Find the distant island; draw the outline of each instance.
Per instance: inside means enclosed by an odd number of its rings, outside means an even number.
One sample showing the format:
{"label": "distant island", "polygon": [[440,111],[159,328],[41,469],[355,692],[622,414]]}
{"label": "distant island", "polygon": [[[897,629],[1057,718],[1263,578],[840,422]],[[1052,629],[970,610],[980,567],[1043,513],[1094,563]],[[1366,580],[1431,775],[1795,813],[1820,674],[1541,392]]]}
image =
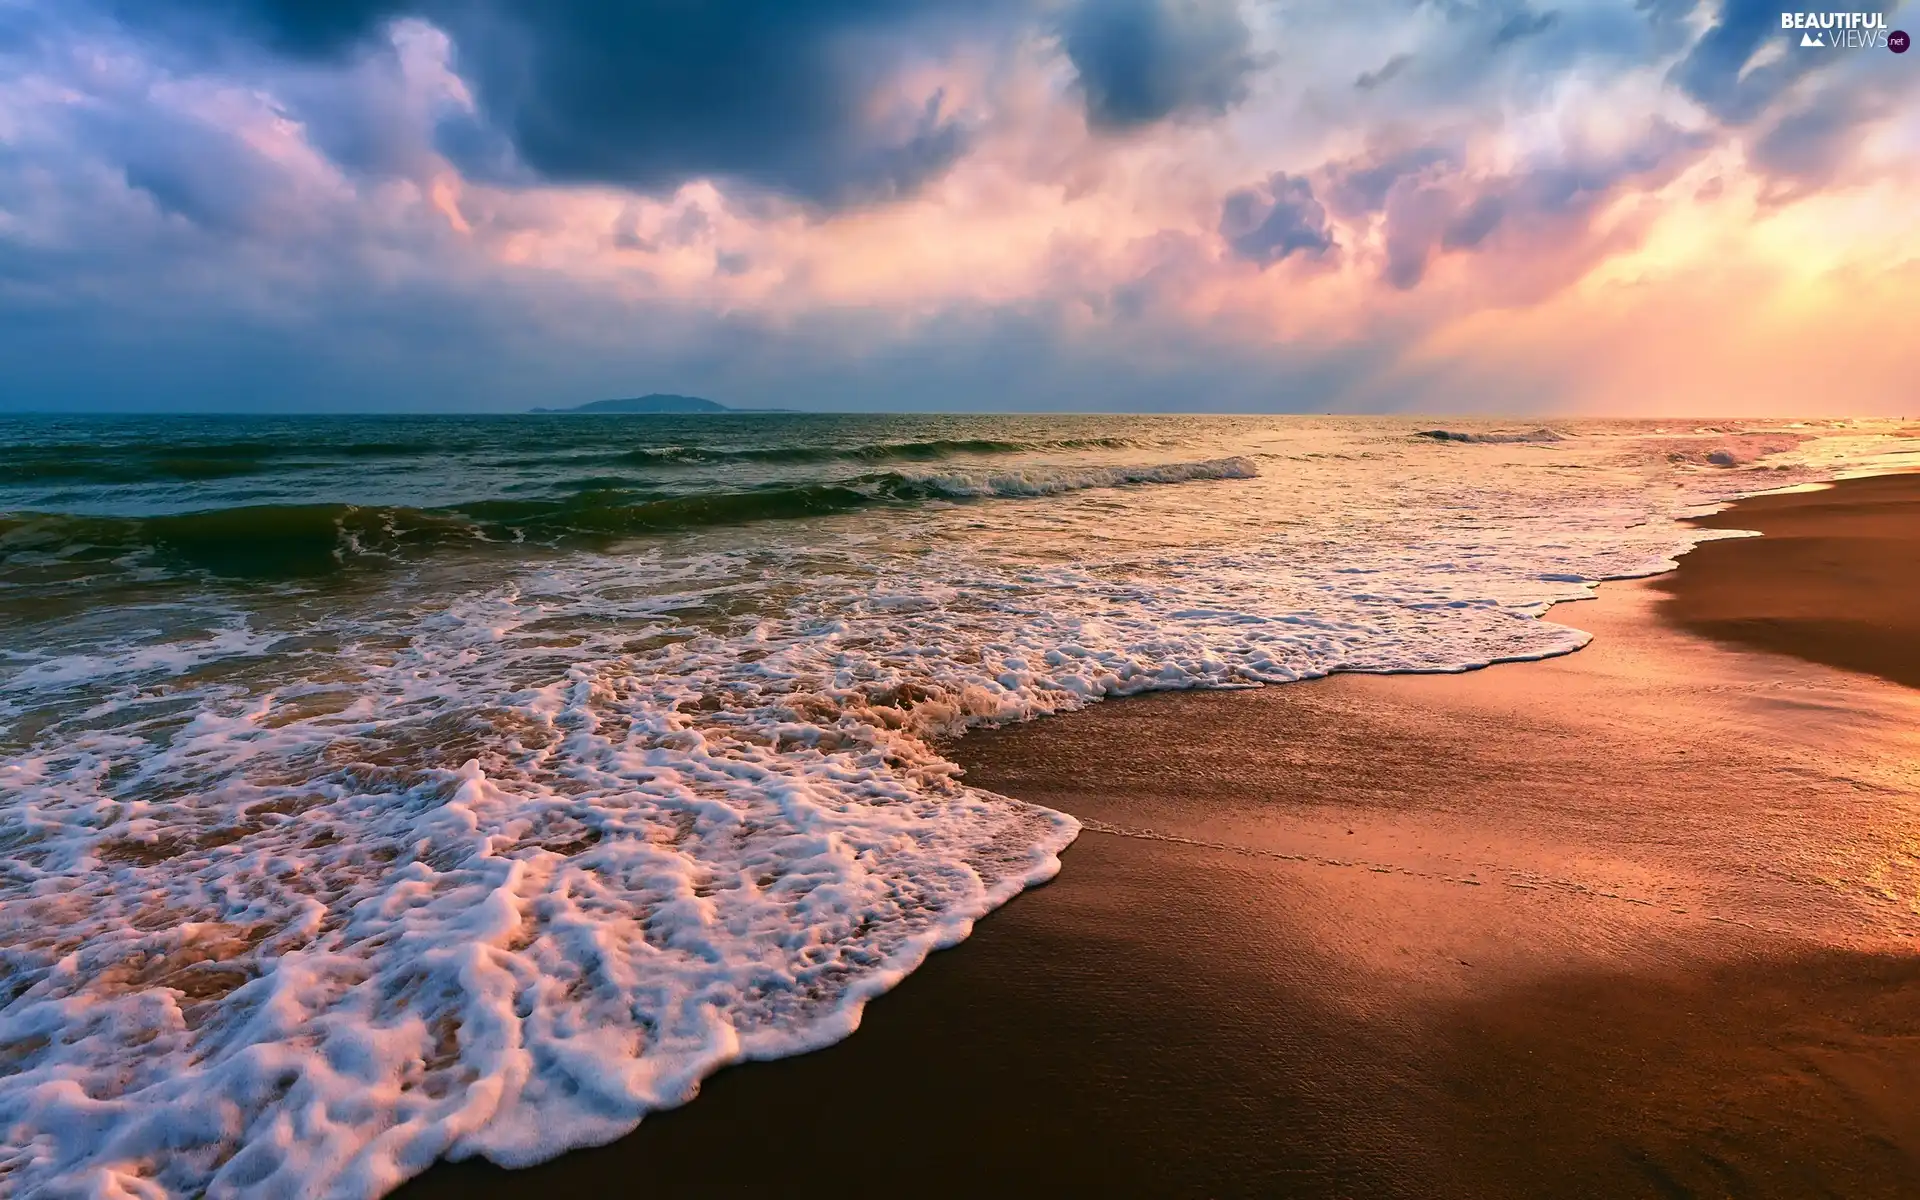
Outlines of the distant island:
{"label": "distant island", "polygon": [[537,414],[601,413],[674,415],[790,412],[795,410],[734,408],[708,399],[681,395],[656,393],[638,397],[601,400],[566,408],[532,408],[531,412]]}

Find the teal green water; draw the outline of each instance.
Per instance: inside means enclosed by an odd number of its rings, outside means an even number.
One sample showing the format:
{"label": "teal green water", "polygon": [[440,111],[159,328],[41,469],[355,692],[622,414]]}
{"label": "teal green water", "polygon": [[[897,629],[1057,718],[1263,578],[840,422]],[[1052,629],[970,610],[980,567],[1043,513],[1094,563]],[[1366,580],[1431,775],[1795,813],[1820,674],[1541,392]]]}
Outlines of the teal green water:
{"label": "teal green water", "polygon": [[906,464],[987,465],[1093,451],[1164,449],[1184,440],[1180,423],[1147,419],[765,415],[692,418],[612,416],[0,419],[0,555],[87,549],[95,556],[149,550],[165,561],[247,579],[309,576],[433,546],[587,542],[747,521],[811,516],[880,504],[909,504],[944,496],[939,479],[899,471]]}

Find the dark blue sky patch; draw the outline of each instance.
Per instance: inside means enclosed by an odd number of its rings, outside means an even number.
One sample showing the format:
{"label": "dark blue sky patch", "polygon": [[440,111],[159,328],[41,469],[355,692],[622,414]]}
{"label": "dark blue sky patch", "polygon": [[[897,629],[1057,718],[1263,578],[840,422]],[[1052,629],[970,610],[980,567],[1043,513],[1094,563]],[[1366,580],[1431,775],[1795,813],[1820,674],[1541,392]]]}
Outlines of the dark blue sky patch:
{"label": "dark blue sky patch", "polygon": [[1780,37],[1780,4],[1775,0],[1727,0],[1715,21],[1671,72],[1672,81],[1721,121],[1741,125],[1757,117],[1781,92],[1801,76],[1832,61],[1831,57],[1791,53],[1750,71],[1744,70],[1767,39]]}
{"label": "dark blue sky patch", "polygon": [[1178,116],[1200,116],[1223,113],[1244,98],[1249,77],[1257,65],[1250,51],[1250,34],[1232,0],[1084,0],[1065,17],[1061,43],[1077,72],[1091,126],[1111,130],[1135,128]]}

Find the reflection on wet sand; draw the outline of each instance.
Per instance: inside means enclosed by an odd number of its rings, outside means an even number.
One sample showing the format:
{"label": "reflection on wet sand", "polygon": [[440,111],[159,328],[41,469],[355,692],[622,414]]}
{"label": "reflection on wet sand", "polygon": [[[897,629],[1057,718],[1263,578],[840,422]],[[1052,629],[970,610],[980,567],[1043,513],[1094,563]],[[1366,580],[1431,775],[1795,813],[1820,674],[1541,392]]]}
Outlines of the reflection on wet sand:
{"label": "reflection on wet sand", "polygon": [[[802,1194],[882,1194],[910,1177],[925,1194],[1382,1195],[1911,1195],[1920,1164],[1920,970],[1911,953],[1920,925],[1920,692],[1778,655],[1732,651],[1656,622],[1657,588],[1626,583],[1553,615],[1597,634],[1580,655],[1456,676],[1349,676],[1246,693],[1170,693],[1113,702],[1053,721],[969,736],[956,748],[972,783],[1072,812],[1089,824],[1057,880],[1015,902],[872,1008],[861,1034],[827,1052],[724,1072],[688,1108],[652,1117],[624,1141],[512,1176],[474,1163],[438,1168],[403,1193],[415,1197],[594,1186],[613,1194],[749,1194],[778,1184]],[[753,1164],[810,1159],[823,1176],[772,1181]]]}

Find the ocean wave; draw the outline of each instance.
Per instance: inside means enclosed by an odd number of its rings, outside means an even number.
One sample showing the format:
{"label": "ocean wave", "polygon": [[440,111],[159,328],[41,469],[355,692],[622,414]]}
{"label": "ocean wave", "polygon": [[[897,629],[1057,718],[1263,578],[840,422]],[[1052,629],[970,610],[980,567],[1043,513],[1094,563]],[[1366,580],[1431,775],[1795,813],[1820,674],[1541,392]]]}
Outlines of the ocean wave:
{"label": "ocean wave", "polygon": [[455,452],[460,448],[424,442],[366,442],[293,446],[267,440],[223,443],[144,443],[116,446],[74,444],[6,446],[9,483],[65,483],[123,485],[148,483],[201,482],[286,470],[301,470],[372,459],[416,457]]}
{"label": "ocean wave", "polygon": [[1766,458],[1790,452],[1809,439],[1811,435],[1792,433],[1777,434],[1762,433],[1758,434],[1741,434],[1674,445],[1665,452],[1669,463],[1727,469],[1751,466]]}
{"label": "ocean wave", "polygon": [[1475,444],[1548,444],[1564,440],[1564,435],[1549,428],[1542,427],[1530,431],[1512,432],[1501,431],[1491,432],[1478,432],[1437,429],[1418,431],[1414,436],[1439,441]]}
{"label": "ocean wave", "polygon": [[1095,438],[1016,441],[985,439],[938,439],[845,446],[798,446],[721,448],[692,445],[644,448],[622,453],[618,460],[639,464],[697,464],[743,462],[785,463],[923,461],[965,456],[981,456],[1085,450],[1138,448],[1139,443],[1133,439],[1107,437]]}
{"label": "ocean wave", "polygon": [[277,580],[328,574],[351,565],[389,561],[401,555],[444,546],[618,538],[758,521],[813,517],[884,503],[1050,496],[1093,488],[1251,478],[1259,472],[1248,458],[1134,466],[1029,469],[990,473],[879,472],[834,482],[679,495],[621,489],[580,491],[562,499],[500,499],[438,509],[340,504],[244,506],[165,516],[114,517],[37,513],[0,514],[0,564],[14,557],[152,551],[219,575]]}
{"label": "ocean wave", "polygon": [[[1337,671],[1437,671],[1577,650],[1589,635],[1535,618],[1596,580],[1656,570],[1704,531],[1672,523],[1708,476],[1610,471],[1580,483],[1414,449],[1374,459],[1371,427],[1339,458],[1230,489],[1250,518],[1230,532],[1212,489],[1156,490],[1153,505],[1098,515],[1104,523],[1206,533],[1037,556],[1003,552],[1007,533],[1037,529],[1052,548],[1049,496],[1077,489],[1249,477],[1248,460],[1020,471],[907,470],[842,483],[853,504],[1040,497],[952,513],[936,502],[866,526],[641,544],[619,555],[526,556],[507,570],[408,574],[291,606],[209,588],[222,619],[144,615],[22,643],[0,674],[0,701],[31,713],[0,766],[0,1110],[8,1182],[25,1194],[377,1197],[443,1156],[521,1165],[615,1138],[655,1111],[685,1102],[724,1064],[811,1050],[852,1032],[864,1005],[1000,901],[1057,869],[1073,818],[971,788],[938,747],[972,726],[1038,717],[1145,690],[1287,682]],[[519,501],[490,515],[421,513],[417,536],[465,537],[556,518],[557,501]],[[221,519],[323,532],[336,518],[368,538],[396,513],[326,511]],[[690,499],[620,491],[578,501],[606,512]]]}
{"label": "ocean wave", "polygon": [[392,555],[406,549],[485,539],[484,528],[455,514],[413,508],[322,504],[244,506],[164,516],[120,517],[18,512],[0,516],[0,564],[31,558],[115,555],[152,552],[219,575],[270,580],[330,574],[351,562]]}
{"label": "ocean wave", "polygon": [[[67,695],[93,672],[116,681],[97,709],[193,701],[194,717],[162,737],[91,739],[0,762],[0,786],[31,801],[0,808],[10,868],[0,1035],[15,1070],[0,1079],[0,1119],[33,1149],[21,1185],[209,1195],[321,1194],[370,1200],[444,1155],[522,1166],[624,1134],[650,1113],[692,1100],[703,1078],[729,1063],[809,1051],[851,1034],[865,1005],[1003,900],[1053,873],[1079,825],[1070,817],[969,788],[938,747],[970,727],[1037,717],[1148,690],[1290,681],[1340,670],[1442,670],[1575,650],[1588,635],[1525,617],[1550,600],[1583,594],[1588,572],[1656,560],[1540,549],[1527,528],[1512,563],[1471,555],[1437,576],[1446,541],[1400,560],[1320,537],[1287,546],[1169,554],[1154,586],[1086,564],[1004,564],[954,545],[820,579],[752,551],[558,560],[479,592],[365,610],[295,674],[243,695],[204,661],[38,660],[15,687]],[[1244,476],[1251,464],[1225,459],[1075,475],[894,478],[942,496]],[[755,577],[789,596],[732,632],[683,623]],[[265,635],[235,627],[231,654],[256,655]],[[1513,577],[1513,599],[1489,599],[1490,573]],[[1581,568],[1554,583],[1537,577],[1547,565]],[[102,779],[121,803],[102,820]]]}
{"label": "ocean wave", "polygon": [[1259,473],[1256,463],[1246,456],[1160,465],[1069,468],[1038,468],[981,475],[961,473],[927,474],[898,474],[887,477],[889,493],[902,498],[942,497],[957,499],[991,497],[1040,497],[1081,490],[1141,484],[1255,478]]}
{"label": "ocean wave", "polygon": [[[0,807],[0,842],[8,852],[0,982],[0,1122],[27,1137],[5,1163],[28,1193],[57,1183],[95,1195],[327,1195],[372,1200],[444,1154],[522,1165],[626,1132],[647,1113],[690,1101],[704,1077],[728,1063],[811,1050],[851,1034],[866,1004],[1019,890],[1051,876],[1078,827],[1070,817],[964,787],[926,738],[1007,707],[983,665],[978,688],[913,687],[896,672],[835,680],[860,653],[802,619],[769,622],[756,643],[713,639],[678,650],[623,654],[617,640],[542,646],[545,622],[562,613],[575,628],[669,629],[676,595],[635,602],[626,563],[614,578],[572,576],[444,602],[433,615],[359,627],[371,646],[325,654],[327,684],[279,689],[251,711],[231,711],[218,685],[177,685],[205,711],[170,739],[115,743],[128,814],[110,825],[85,815],[79,792],[53,782],[79,764],[62,755],[0,763],[5,791],[46,800]],[[69,687],[77,672],[126,664],[45,662],[30,686]],[[901,620],[893,610],[854,620],[871,629]]]}

